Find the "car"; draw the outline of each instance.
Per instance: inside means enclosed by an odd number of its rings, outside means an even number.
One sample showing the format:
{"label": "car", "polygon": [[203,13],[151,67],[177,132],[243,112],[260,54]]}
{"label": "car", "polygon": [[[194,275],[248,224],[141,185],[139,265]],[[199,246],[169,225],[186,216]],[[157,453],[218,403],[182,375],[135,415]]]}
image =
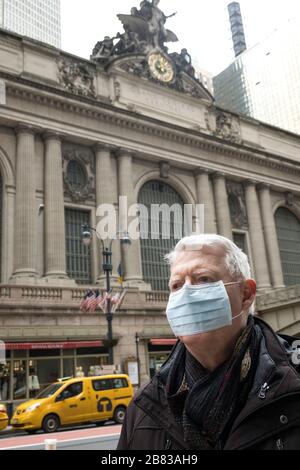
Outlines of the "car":
{"label": "car", "polygon": [[61,427],[86,423],[94,423],[98,425],[102,425],[107,421],[113,419],[117,424],[122,424],[124,420],[126,410],[134,395],[134,389],[128,376],[124,374],[113,374],[91,377],[73,378],[56,382],[50,385],[39,394],[36,398],[23,403],[17,407],[11,420],[11,424],[14,429],[22,429],[29,433],[34,433],[39,430],[43,430],[46,433],[52,433],[57,431]]}
{"label": "car", "polygon": [[2,431],[6,429],[8,425],[9,421],[9,420],[6,407],[4,404],[0,404],[0,431]]}

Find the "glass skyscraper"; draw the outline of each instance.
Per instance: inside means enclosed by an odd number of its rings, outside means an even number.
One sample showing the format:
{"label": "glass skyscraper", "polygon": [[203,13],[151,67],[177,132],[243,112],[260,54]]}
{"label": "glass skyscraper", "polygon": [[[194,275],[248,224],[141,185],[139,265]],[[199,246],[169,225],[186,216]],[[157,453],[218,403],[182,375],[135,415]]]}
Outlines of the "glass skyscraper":
{"label": "glass skyscraper", "polygon": [[275,31],[262,42],[239,55],[230,66],[214,78],[214,91],[217,104],[222,107],[235,112],[248,115],[266,123],[300,134],[300,19],[293,19]]}
{"label": "glass skyscraper", "polygon": [[61,23],[60,0],[0,0],[0,26],[5,29],[15,32],[21,35],[27,36],[49,44],[59,48],[61,47]]}

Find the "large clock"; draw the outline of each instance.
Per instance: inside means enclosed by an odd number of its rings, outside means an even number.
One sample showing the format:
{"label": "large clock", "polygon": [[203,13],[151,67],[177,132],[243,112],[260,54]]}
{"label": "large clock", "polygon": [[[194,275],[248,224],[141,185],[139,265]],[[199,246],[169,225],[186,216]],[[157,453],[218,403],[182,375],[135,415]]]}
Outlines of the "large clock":
{"label": "large clock", "polygon": [[165,56],[158,52],[154,52],[149,55],[148,59],[148,63],[150,71],[153,77],[158,80],[165,83],[169,83],[173,81],[175,74],[174,68],[172,64]]}

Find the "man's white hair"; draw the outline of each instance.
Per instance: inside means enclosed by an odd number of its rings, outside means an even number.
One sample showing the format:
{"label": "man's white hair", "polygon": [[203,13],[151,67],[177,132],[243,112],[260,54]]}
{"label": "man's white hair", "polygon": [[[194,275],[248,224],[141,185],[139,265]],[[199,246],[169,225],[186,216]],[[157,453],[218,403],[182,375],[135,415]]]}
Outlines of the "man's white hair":
{"label": "man's white hair", "polygon": [[[179,254],[185,251],[199,251],[206,246],[213,246],[222,247],[225,252],[225,264],[230,274],[238,280],[245,280],[251,278],[251,269],[247,255],[234,243],[230,240],[222,236],[214,234],[200,234],[198,235],[194,235],[184,238],[178,242],[174,250],[165,256],[165,260],[172,266],[176,260]],[[250,308],[250,313],[254,313],[254,307],[253,304]]]}
{"label": "man's white hair", "polygon": [[205,246],[213,246],[222,247],[225,252],[225,263],[227,268],[231,275],[245,279],[251,278],[251,270],[247,255],[230,240],[222,236],[214,234],[201,234],[182,238],[177,244],[173,251],[165,256],[165,258],[171,266],[172,266],[180,253],[184,251],[200,251]]}

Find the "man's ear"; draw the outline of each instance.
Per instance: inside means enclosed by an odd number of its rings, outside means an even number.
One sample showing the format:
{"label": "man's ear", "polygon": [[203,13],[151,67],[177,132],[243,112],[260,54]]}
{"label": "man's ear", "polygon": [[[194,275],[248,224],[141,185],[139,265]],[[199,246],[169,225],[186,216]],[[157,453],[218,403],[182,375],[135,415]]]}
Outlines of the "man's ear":
{"label": "man's ear", "polygon": [[256,293],[256,282],[252,279],[247,279],[244,284],[244,286],[243,307],[248,308],[251,306],[254,300]]}

